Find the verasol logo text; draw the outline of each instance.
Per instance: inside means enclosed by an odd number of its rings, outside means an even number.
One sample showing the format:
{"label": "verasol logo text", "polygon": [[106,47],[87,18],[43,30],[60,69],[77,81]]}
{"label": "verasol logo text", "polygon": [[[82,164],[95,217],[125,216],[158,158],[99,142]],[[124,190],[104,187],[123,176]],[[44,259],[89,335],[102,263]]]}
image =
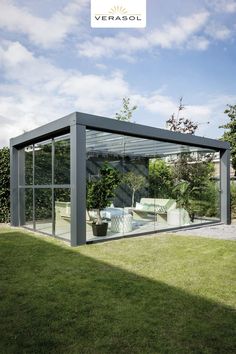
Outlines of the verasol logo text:
{"label": "verasol logo text", "polygon": [[142,28],[146,27],[146,0],[91,0],[91,27],[96,28]]}

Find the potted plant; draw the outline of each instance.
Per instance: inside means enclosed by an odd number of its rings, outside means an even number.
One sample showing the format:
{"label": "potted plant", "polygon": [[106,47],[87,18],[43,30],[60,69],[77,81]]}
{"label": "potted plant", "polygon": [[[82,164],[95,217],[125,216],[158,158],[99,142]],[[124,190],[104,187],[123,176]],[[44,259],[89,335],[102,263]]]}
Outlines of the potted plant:
{"label": "potted plant", "polygon": [[96,236],[106,236],[107,233],[108,223],[103,221],[101,215],[101,210],[109,206],[113,197],[115,196],[115,192],[117,187],[120,182],[120,175],[118,171],[106,162],[105,162],[100,169],[99,176],[96,180],[90,181],[87,182],[87,207],[88,211],[96,211],[97,217],[92,223],[93,233]]}

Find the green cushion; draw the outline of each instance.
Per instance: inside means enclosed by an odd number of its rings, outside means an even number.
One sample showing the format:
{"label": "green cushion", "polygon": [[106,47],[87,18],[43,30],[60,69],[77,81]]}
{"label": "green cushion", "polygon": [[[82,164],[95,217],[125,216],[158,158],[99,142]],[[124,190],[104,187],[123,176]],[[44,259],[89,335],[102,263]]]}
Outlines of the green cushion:
{"label": "green cushion", "polygon": [[142,210],[147,212],[166,213],[167,211],[167,210],[166,206],[164,206],[156,204],[143,204],[143,208]]}
{"label": "green cushion", "polygon": [[144,204],[143,211],[148,211],[146,212],[150,211],[148,212],[154,212],[155,208],[155,206],[150,204]]}
{"label": "green cushion", "polygon": [[156,212],[159,213],[157,212],[162,213],[167,213],[167,209],[166,206],[156,205],[155,208],[155,212]]}

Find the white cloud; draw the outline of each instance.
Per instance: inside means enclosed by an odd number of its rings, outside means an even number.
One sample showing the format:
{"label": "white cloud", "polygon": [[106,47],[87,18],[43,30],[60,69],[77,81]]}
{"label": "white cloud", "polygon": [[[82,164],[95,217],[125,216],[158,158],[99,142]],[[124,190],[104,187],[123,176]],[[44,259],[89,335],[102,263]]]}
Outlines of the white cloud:
{"label": "white cloud", "polygon": [[[33,92],[35,84],[40,85],[40,83],[46,84],[48,83],[52,83],[52,79],[54,86],[56,82],[58,85],[64,78],[64,71],[56,67],[48,60],[43,57],[35,57],[32,52],[31,52],[18,42],[3,41],[5,42],[0,43],[0,61],[2,69],[6,79],[21,82],[25,86],[31,86],[31,89]],[[47,90],[47,85],[43,87]],[[52,89],[49,85],[48,89]]]}
{"label": "white cloud", "polygon": [[28,8],[16,6],[12,1],[6,0],[1,0],[0,9],[0,28],[16,33],[19,32],[25,34],[33,43],[47,48],[53,45],[61,43],[65,37],[81,22],[78,15],[80,12],[88,2],[87,0],[74,0],[70,2],[60,11],[55,12],[50,18],[44,18],[32,14]]}
{"label": "white cloud", "polygon": [[[176,114],[178,107],[178,102],[172,97],[156,92],[153,92],[147,96],[133,95],[132,98],[137,105],[144,107],[148,111],[161,115],[165,120],[170,117],[172,113]],[[185,109],[180,113],[189,118],[190,118],[194,121],[199,122],[205,121],[211,117],[212,111],[211,107],[207,105],[185,105]]]}
{"label": "white cloud", "polygon": [[176,24],[171,24],[165,25],[163,29],[159,31],[160,30],[155,31],[153,36],[151,36],[151,41],[153,41],[154,45],[158,45],[163,48],[169,48],[184,45],[189,40],[191,36],[198,32],[206,23],[208,19],[209,15],[207,12],[200,12],[202,13],[197,13],[190,16],[184,17],[179,17],[176,22]]}
{"label": "white cloud", "polygon": [[236,1],[234,0],[206,0],[207,4],[211,6],[215,11],[222,13],[228,13],[230,14],[236,12]]}
{"label": "white cloud", "polygon": [[230,1],[229,3],[225,3],[225,12],[232,13],[236,12],[236,2],[234,1]]}
{"label": "white cloud", "polygon": [[177,104],[176,103],[171,97],[161,94],[158,92],[152,92],[151,94],[147,95],[133,95],[132,98],[133,102],[139,106],[137,107],[142,107],[146,110],[153,113],[157,113],[161,115],[166,118],[176,111]]}
{"label": "white cloud", "polygon": [[[9,138],[20,134],[25,130],[29,130],[75,111],[81,111],[113,117],[120,107],[123,96],[131,97],[132,104],[137,104],[139,108],[135,117],[137,123],[161,127],[165,127],[165,122],[168,117],[177,110],[178,102],[173,97],[166,95],[162,91],[148,92],[136,92],[131,88],[121,72],[115,71],[108,74],[96,75],[88,74],[84,75],[79,70],[67,70],[59,68],[43,57],[37,57],[20,43],[5,41],[0,47],[0,61],[5,77],[5,83],[0,84],[0,120],[1,124],[0,137],[0,146],[8,144]],[[217,128],[222,120],[225,105],[236,100],[236,96],[220,96],[206,100],[204,104],[194,105],[188,105],[184,113],[190,118],[198,122],[211,121],[211,130],[206,131],[206,125],[200,126],[200,133],[206,135],[215,134]]]}
{"label": "white cloud", "polygon": [[[78,45],[79,54],[88,57],[93,58],[108,57],[117,54],[118,56],[131,54],[137,51],[150,49],[156,47],[165,48],[169,49],[175,47],[181,47],[187,44],[191,39],[207,22],[209,15],[207,12],[200,12],[187,17],[179,17],[176,22],[167,24],[161,29],[156,29],[144,34],[137,36],[130,36],[123,32],[119,33],[113,37],[95,37]],[[198,44],[195,49],[199,49],[199,44]]]}
{"label": "white cloud", "polygon": [[18,42],[11,43],[8,46],[9,42],[5,41],[2,45],[4,46],[0,48],[0,58],[1,62],[6,64],[10,66],[13,66],[18,64],[25,63],[29,62],[33,60],[33,55],[24,47]]}
{"label": "white cloud", "polygon": [[96,68],[97,68],[101,70],[106,70],[107,68],[107,66],[105,64],[101,63],[97,63],[95,64]]}
{"label": "white cloud", "polygon": [[208,39],[202,36],[194,36],[191,38],[191,42],[190,40],[187,45],[187,49],[193,49],[201,51],[203,51],[207,49],[209,47],[210,43]]}
{"label": "white cloud", "polygon": [[[226,105],[236,101],[236,95],[227,95],[224,94],[205,98],[204,103],[196,105],[194,104],[189,104],[185,105],[185,109],[181,112],[180,116],[188,118],[199,124],[197,135],[200,135],[214,138],[221,136],[223,132],[219,128],[227,118],[224,112]],[[145,96],[137,95],[130,96],[133,100],[140,108],[144,108],[146,112],[150,112],[152,115],[148,117],[148,124],[160,127],[165,129],[165,121],[174,113],[176,116],[178,107],[178,102],[172,97],[159,93],[151,92],[150,94]],[[136,120],[138,123],[143,124],[142,120]]]}
{"label": "white cloud", "polygon": [[209,24],[206,29],[206,34],[207,34],[211,37],[218,40],[223,40],[228,39],[231,35],[232,33],[230,29],[224,25],[217,24],[212,22],[212,23]]}
{"label": "white cloud", "polygon": [[[25,130],[29,130],[35,127],[56,119],[74,111],[82,111],[104,115],[114,114],[114,107],[119,107],[122,97],[128,94],[130,88],[120,72],[112,72],[108,75],[84,75],[77,70],[64,70],[55,66],[49,61],[43,57],[37,57],[18,42],[5,42],[0,47],[0,63],[6,79],[5,83],[0,84],[0,119],[1,123],[0,140],[0,145],[7,144],[10,137],[21,134]],[[15,59],[8,60],[11,55]]]}

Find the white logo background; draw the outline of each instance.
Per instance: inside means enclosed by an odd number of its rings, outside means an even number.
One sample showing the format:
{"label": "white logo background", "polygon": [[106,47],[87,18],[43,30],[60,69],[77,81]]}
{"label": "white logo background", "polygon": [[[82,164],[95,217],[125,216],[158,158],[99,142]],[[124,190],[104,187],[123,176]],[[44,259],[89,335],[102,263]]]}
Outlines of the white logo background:
{"label": "white logo background", "polygon": [[[142,28],[146,27],[146,0],[91,0],[91,27],[96,28]],[[123,15],[124,16],[129,18],[126,20],[118,20],[109,19],[109,15],[115,18],[119,17],[122,19]]]}

